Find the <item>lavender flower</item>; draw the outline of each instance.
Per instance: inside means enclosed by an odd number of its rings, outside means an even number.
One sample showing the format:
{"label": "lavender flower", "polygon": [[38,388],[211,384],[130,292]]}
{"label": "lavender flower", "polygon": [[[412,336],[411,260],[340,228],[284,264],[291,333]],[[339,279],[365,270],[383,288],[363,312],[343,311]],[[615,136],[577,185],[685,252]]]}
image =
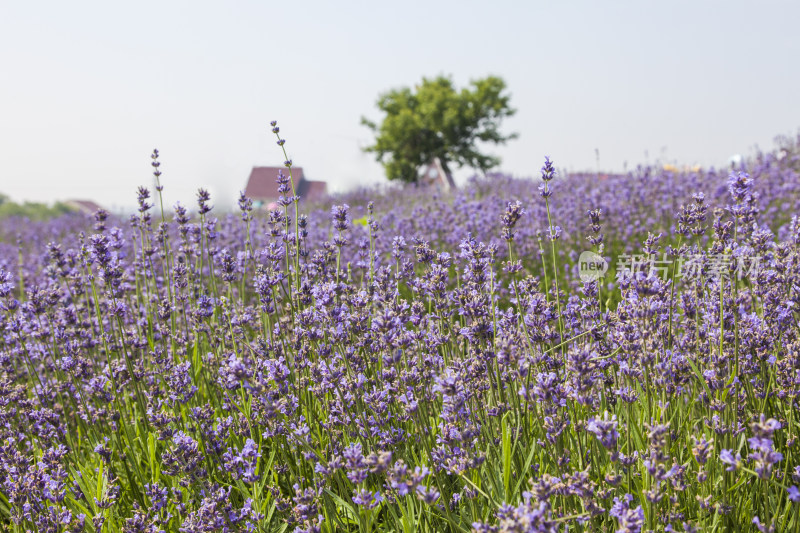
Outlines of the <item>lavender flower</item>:
{"label": "lavender flower", "polygon": [[742,465],[742,461],[741,454],[737,453],[735,457],[733,455],[731,450],[727,449],[723,449],[720,453],[720,459],[724,464],[729,465],[726,467],[726,471],[734,471],[739,469]]}
{"label": "lavender flower", "polygon": [[604,412],[603,419],[591,418],[586,426],[587,431],[594,433],[603,446],[610,450],[615,449],[619,435],[617,429],[617,425],[616,415],[613,415],[609,418],[608,412]]}
{"label": "lavender flower", "polygon": [[258,447],[252,439],[247,439],[242,449],[238,454],[234,454],[234,450],[229,449],[222,457],[225,462],[225,469],[232,474],[236,479],[240,479],[247,483],[252,483],[258,480],[260,477],[257,473],[258,458],[262,456],[258,452]]}
{"label": "lavender flower", "polygon": [[633,500],[632,495],[627,494],[622,498],[614,498],[614,503],[609,512],[610,515],[618,520],[619,528],[616,533],[640,533],[644,524],[644,512],[641,506],[632,509],[630,505]]}

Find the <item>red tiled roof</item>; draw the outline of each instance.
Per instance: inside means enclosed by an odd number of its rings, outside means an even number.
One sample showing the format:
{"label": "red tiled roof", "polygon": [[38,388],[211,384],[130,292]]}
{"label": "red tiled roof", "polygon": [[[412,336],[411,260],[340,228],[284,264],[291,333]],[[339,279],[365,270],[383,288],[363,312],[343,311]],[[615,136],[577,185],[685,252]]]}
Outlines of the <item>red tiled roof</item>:
{"label": "red tiled roof", "polygon": [[[260,201],[266,204],[277,201],[279,195],[277,191],[277,177],[280,170],[284,175],[288,175],[288,170],[284,167],[253,167],[244,193],[255,201]],[[295,185],[295,189],[300,198],[309,201],[315,201],[323,199],[327,194],[327,186],[326,182],[305,179],[302,167],[292,167],[292,175]]]}
{"label": "red tiled roof", "polygon": [[[277,177],[280,170],[285,175],[289,174],[288,168],[283,167],[253,167],[245,191],[245,193],[249,198],[266,202],[272,200],[277,200],[278,196],[277,187]],[[303,171],[302,167],[292,167],[292,176],[296,184],[303,180]]]}
{"label": "red tiled roof", "polygon": [[64,203],[70,207],[79,211],[83,213],[90,214],[94,214],[98,209],[102,209],[100,205],[93,201],[89,200],[71,199],[73,200],[68,200]]}
{"label": "red tiled roof", "polygon": [[315,201],[323,199],[327,194],[327,184],[323,181],[316,181],[303,179],[297,189],[297,193],[300,198],[310,201]]}

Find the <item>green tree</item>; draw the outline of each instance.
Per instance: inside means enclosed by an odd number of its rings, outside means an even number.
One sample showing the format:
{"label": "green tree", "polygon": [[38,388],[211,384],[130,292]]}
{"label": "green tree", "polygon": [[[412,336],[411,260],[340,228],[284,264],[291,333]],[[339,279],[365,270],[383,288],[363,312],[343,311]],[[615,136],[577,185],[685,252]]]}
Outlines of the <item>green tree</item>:
{"label": "green tree", "polygon": [[375,143],[363,150],[376,154],[376,160],[384,165],[388,179],[416,182],[418,178],[418,169],[438,157],[445,172],[449,175],[451,165],[466,166],[485,172],[500,163],[500,158],[479,152],[480,143],[502,144],[517,137],[516,133],[505,136],[499,132],[501,120],[516,113],[509,104],[510,96],[504,93],[506,86],[502,78],[491,76],[470,82],[470,87],[457,91],[449,77],[440,76],[434,79],[423,78],[421,85],[417,85],[413,91],[409,88],[395,89],[381,95],[376,105],[385,115],[380,125],[362,117],[362,124],[370,128],[376,135]]}
{"label": "green tree", "polygon": [[32,202],[26,202],[21,204],[11,201],[8,195],[0,193],[0,220],[13,216],[24,217],[34,220],[44,220],[74,211],[67,205],[57,201],[52,207],[42,203]]}

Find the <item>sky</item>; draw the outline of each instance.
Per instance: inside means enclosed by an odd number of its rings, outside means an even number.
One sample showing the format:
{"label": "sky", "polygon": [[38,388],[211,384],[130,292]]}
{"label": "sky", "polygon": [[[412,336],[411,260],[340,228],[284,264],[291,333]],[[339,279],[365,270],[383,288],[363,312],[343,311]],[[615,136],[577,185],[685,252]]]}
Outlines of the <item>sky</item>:
{"label": "sky", "polygon": [[[197,187],[208,187],[218,206],[231,207],[254,165],[279,165],[285,160],[268,123],[277,120],[290,157],[312,179],[326,180],[334,192],[386,182],[382,167],[361,149],[374,141],[370,130],[360,124],[361,116],[381,120],[375,102],[381,93],[440,75],[450,75],[458,88],[490,74],[504,78],[516,115],[504,121],[501,131],[519,133],[518,139],[486,150],[503,158],[499,170],[521,177],[536,176],[546,154],[565,171],[594,170],[615,171],[655,162],[721,167],[735,154],[752,155],[756,148],[771,149],[776,135],[796,135],[800,126],[800,1],[492,1],[236,1],[0,1],[0,191],[15,200],[49,202],[74,198],[90,198],[113,210],[134,205],[137,186],[152,185],[150,154],[157,147],[161,154],[165,202],[192,204]],[[473,171],[460,169],[456,179],[464,180]]]}

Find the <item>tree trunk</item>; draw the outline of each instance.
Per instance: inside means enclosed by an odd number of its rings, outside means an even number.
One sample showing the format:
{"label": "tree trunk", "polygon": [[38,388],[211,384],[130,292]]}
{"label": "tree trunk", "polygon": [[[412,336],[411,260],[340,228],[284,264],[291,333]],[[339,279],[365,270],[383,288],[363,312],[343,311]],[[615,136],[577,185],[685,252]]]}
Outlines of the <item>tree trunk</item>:
{"label": "tree trunk", "polygon": [[440,158],[436,158],[440,166],[446,182],[445,182],[448,189],[453,190],[457,187],[456,186],[449,168],[447,161]]}

